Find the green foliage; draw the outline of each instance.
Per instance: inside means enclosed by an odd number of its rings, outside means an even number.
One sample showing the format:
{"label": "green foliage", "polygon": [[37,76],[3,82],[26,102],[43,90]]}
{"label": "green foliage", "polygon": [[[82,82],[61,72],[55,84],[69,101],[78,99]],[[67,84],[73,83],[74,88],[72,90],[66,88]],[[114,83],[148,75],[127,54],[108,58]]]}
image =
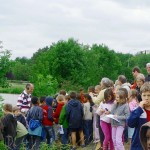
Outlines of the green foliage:
{"label": "green foliage", "polygon": [[45,77],[41,74],[36,74],[38,75],[34,77],[34,81],[33,81],[35,88],[33,94],[33,95],[38,96],[48,95],[52,95],[56,93],[58,85],[57,80],[55,79],[50,75],[45,76]]}
{"label": "green foliage", "polygon": [[7,146],[4,144],[4,141],[0,141],[0,150],[8,150]]}
{"label": "green foliage", "polygon": [[9,71],[10,65],[10,58],[11,54],[10,51],[6,50],[2,51],[0,51],[0,86],[3,87],[8,87],[9,83],[8,85],[7,78],[5,77],[7,72]]}

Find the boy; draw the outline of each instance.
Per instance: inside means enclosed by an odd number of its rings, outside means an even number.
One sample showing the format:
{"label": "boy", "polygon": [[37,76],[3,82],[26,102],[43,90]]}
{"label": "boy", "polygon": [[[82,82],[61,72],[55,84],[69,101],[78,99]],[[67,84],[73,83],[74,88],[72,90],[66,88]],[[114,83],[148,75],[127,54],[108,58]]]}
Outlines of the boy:
{"label": "boy", "polygon": [[67,103],[66,108],[66,113],[67,119],[69,123],[69,129],[71,133],[71,137],[73,148],[72,146],[72,150],[76,150],[76,133],[79,132],[80,136],[81,143],[81,147],[84,147],[85,146],[84,142],[83,127],[83,123],[82,125],[83,119],[83,108],[79,100],[76,99],[76,92],[71,92],[70,95],[71,100]]}
{"label": "boy", "polygon": [[4,104],[3,108],[4,114],[5,115],[3,119],[2,120],[3,125],[4,127],[3,132],[4,142],[8,147],[9,150],[14,149],[14,141],[16,134],[17,122],[13,115],[12,110],[12,105],[10,104]]}
{"label": "boy", "polygon": [[134,134],[133,134],[131,146],[131,150],[143,150],[143,149],[140,142],[139,133],[141,126],[145,123],[149,121],[150,121],[150,83],[148,82],[147,82],[142,85],[140,90],[141,94],[142,100],[139,104],[139,105],[136,109],[131,112],[129,118],[127,119],[127,123],[129,127],[134,128],[135,128]]}

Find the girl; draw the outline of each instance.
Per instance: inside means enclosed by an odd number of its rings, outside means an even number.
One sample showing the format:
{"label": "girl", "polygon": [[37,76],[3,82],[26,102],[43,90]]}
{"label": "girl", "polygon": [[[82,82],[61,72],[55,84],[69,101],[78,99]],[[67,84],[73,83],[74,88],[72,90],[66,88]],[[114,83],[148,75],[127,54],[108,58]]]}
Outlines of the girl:
{"label": "girl", "polygon": [[92,101],[92,99],[90,95],[89,94],[85,94],[84,97],[84,101],[85,103],[83,105],[84,114],[84,118],[83,122],[84,124],[84,128],[83,132],[84,130],[85,140],[85,144],[88,145],[93,139],[92,140],[93,134],[93,130],[92,123],[93,125],[92,116],[92,107],[94,104]]}
{"label": "girl", "polygon": [[[115,150],[125,150],[122,139],[124,129],[127,117],[129,116],[129,107],[127,103],[126,102],[126,95],[124,91],[122,90],[120,90],[116,92],[116,101],[112,108],[111,113],[112,114],[114,119],[111,119],[112,133],[112,137]],[[116,121],[117,120],[119,121]]]}
{"label": "girl", "polygon": [[109,118],[105,115],[109,114],[114,103],[114,95],[112,89],[106,89],[104,93],[104,99],[100,104],[99,109],[98,107],[97,114],[101,115],[100,116],[100,125],[104,134],[103,149],[103,150],[107,150],[108,146],[109,143],[110,149],[110,150],[114,150],[113,142],[112,140],[111,129],[110,118]]}
{"label": "girl", "polygon": [[[128,102],[129,106],[130,112],[132,111],[137,107],[138,107],[137,97],[138,93],[137,90],[133,89],[132,88],[129,92]],[[134,132],[134,128],[132,128],[128,127],[128,137],[130,141],[131,144],[131,142],[132,136]]]}

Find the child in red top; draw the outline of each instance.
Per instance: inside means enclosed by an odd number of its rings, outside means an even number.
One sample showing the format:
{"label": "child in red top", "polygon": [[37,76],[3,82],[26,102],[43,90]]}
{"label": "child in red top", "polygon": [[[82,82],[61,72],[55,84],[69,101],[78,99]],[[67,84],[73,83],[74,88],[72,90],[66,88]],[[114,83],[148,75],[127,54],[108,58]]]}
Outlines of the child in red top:
{"label": "child in red top", "polygon": [[53,115],[55,123],[54,127],[55,133],[55,140],[58,140],[58,133],[59,125],[58,124],[59,118],[62,108],[64,105],[65,96],[63,95],[58,95],[56,98],[58,104],[55,111]]}

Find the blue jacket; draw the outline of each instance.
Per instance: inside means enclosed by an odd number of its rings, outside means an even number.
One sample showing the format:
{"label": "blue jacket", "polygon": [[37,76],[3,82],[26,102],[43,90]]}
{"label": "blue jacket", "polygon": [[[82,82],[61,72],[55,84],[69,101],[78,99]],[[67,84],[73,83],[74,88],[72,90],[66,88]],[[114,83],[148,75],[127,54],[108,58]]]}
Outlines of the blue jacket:
{"label": "blue jacket", "polygon": [[147,122],[147,115],[145,111],[141,107],[137,107],[136,109],[131,112],[129,118],[127,120],[127,125],[132,128],[135,128],[134,133],[132,137],[131,148],[130,150],[143,150],[142,146],[141,146],[139,134],[141,126],[145,123]]}
{"label": "blue jacket", "polygon": [[66,113],[67,119],[69,123],[69,128],[82,128],[83,116],[83,109],[82,104],[78,101],[80,100],[73,99],[69,101],[66,106]]}

